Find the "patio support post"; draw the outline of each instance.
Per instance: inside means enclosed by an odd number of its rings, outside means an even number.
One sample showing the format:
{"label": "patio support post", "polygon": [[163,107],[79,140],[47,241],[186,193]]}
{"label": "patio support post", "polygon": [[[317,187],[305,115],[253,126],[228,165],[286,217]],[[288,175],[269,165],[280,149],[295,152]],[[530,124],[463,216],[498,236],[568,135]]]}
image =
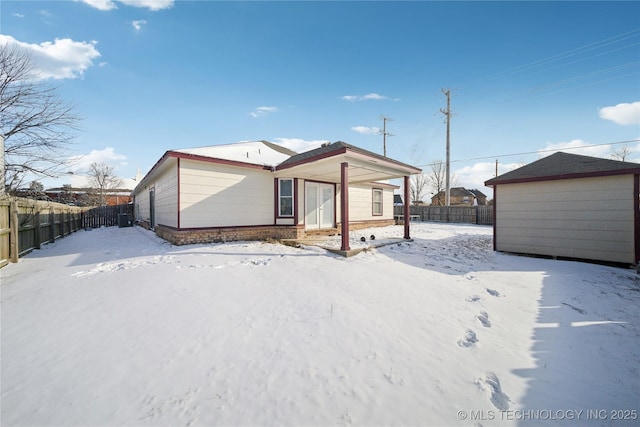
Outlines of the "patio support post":
{"label": "patio support post", "polygon": [[404,176],[404,239],[410,240],[410,176]]}
{"label": "patio support post", "polygon": [[341,204],[341,251],[350,251],[349,240],[349,203],[348,194],[349,190],[348,179],[348,163],[344,161],[341,165],[341,198],[340,196]]}

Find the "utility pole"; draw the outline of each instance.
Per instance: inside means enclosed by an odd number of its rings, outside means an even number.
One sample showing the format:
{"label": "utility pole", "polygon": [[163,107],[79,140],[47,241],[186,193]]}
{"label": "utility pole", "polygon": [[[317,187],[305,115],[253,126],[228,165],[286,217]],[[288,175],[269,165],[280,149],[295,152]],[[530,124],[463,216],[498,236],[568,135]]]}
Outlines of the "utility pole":
{"label": "utility pole", "polygon": [[450,207],[450,120],[451,116],[450,103],[450,89],[441,89],[447,98],[447,105],[446,110],[440,109],[441,112],[445,115],[446,125],[446,182],[445,205]]}
{"label": "utility pole", "polygon": [[394,120],[383,115],[382,114],[379,118],[384,121],[383,122],[383,129],[379,132],[383,137],[383,153],[385,157],[387,156],[386,151],[386,137],[389,136],[396,136],[386,131],[386,122],[388,121],[392,121]]}

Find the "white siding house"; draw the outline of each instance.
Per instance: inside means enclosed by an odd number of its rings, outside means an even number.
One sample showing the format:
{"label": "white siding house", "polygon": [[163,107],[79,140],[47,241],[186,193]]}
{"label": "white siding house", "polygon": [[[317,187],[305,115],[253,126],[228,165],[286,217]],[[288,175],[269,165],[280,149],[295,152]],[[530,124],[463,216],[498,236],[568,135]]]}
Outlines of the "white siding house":
{"label": "white siding house", "polygon": [[[284,238],[300,238],[310,234],[348,234],[349,227],[354,228],[387,225],[394,222],[393,207],[394,191],[398,187],[381,181],[397,178],[405,178],[405,188],[411,174],[420,173],[419,169],[341,142],[326,145],[302,154],[297,154],[280,146],[264,141],[253,141],[224,145],[167,151],[133,191],[136,222],[154,230],[157,234],[175,244],[247,239]],[[404,235],[408,238],[409,230],[407,226]],[[349,247],[343,240],[343,248]]]}
{"label": "white siding house", "polygon": [[640,222],[638,178],[640,174],[640,164],[562,153],[557,153],[485,182],[494,188],[494,249],[499,251],[630,264],[636,264],[640,257]]}

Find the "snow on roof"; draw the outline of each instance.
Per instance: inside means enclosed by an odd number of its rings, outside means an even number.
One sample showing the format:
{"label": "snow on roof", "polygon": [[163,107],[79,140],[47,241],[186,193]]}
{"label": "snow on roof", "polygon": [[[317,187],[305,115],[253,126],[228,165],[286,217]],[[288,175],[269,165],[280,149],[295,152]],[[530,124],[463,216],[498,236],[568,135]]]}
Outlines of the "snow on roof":
{"label": "snow on roof", "polygon": [[243,141],[237,143],[204,147],[172,150],[175,152],[201,156],[232,161],[248,163],[267,166],[276,166],[291,157],[294,153],[282,148],[276,147],[272,144],[264,141]]}

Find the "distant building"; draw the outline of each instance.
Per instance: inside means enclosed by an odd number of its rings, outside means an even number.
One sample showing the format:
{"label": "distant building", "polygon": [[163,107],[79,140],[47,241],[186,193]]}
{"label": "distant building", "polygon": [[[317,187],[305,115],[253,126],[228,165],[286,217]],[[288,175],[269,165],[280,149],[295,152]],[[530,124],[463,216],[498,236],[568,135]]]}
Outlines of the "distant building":
{"label": "distant building", "polygon": [[[487,196],[477,189],[473,189],[469,190],[462,187],[455,187],[450,189],[450,205],[455,206],[483,206],[487,205]],[[433,196],[430,203],[435,206],[445,206],[446,196],[445,191],[441,191]]]}
{"label": "distant building", "polygon": [[[100,196],[96,189],[84,188],[77,188],[69,186],[51,188],[44,191],[47,200],[71,205],[82,206],[95,206],[100,204]],[[104,189],[104,196],[106,205],[110,206],[131,203],[132,201],[130,189]]]}

